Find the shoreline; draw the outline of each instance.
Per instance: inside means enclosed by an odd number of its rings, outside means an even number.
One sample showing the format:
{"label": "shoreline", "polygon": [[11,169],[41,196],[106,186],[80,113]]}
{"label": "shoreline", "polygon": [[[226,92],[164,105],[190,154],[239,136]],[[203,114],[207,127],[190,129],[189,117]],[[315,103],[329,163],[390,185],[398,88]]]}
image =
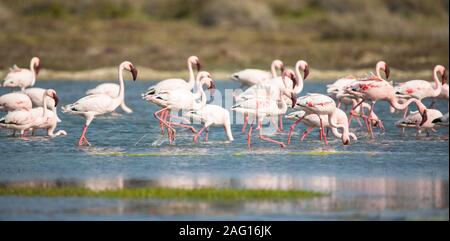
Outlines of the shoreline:
{"label": "shoreline", "polygon": [[[117,78],[117,67],[108,67],[104,68],[78,71],[71,71],[42,69],[39,74],[38,81],[57,81],[55,80],[68,81],[109,81]],[[343,70],[329,70],[311,69],[310,74],[306,81],[317,81],[328,82],[333,81],[351,74],[356,77],[363,77],[374,70],[373,69]],[[160,71],[145,67],[138,67],[138,80],[158,81],[169,78],[187,78],[188,74],[186,70],[172,71]],[[422,79],[431,81],[432,77],[432,70],[403,71],[395,69],[391,69],[391,75],[390,80],[399,81],[401,82],[413,79]],[[233,81],[228,77],[233,73],[221,70],[207,70],[212,74],[213,79],[225,81]],[[2,82],[8,71],[6,70],[0,70],[1,82]]]}

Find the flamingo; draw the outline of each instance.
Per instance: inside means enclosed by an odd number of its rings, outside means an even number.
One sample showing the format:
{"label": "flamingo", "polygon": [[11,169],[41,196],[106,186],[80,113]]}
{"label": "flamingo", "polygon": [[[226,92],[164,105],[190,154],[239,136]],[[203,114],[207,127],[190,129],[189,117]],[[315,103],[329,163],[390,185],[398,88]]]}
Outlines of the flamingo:
{"label": "flamingo", "polygon": [[241,83],[241,86],[252,86],[256,84],[258,84],[264,81],[269,79],[278,77],[277,73],[277,69],[281,69],[281,74],[284,70],[284,65],[282,61],[277,59],[272,62],[271,67],[271,72],[269,72],[264,70],[256,69],[247,69],[234,73],[231,75],[231,79],[240,83]]}
{"label": "flamingo", "polygon": [[192,65],[196,65],[197,67],[197,72],[199,72],[201,68],[201,65],[198,57],[196,56],[191,56],[187,59],[187,63],[189,72],[189,78],[188,82],[182,79],[177,78],[173,78],[160,81],[156,85],[150,86],[145,94],[147,96],[154,95],[163,91],[166,91],[178,89],[185,89],[189,91],[193,89],[195,85],[195,82],[196,78],[195,78],[193,69]]}
{"label": "flamingo", "polygon": [[85,125],[83,127],[82,133],[78,143],[79,146],[83,145],[83,143],[90,145],[85,135],[88,128],[90,124],[96,116],[112,112],[123,102],[124,94],[124,90],[123,69],[131,72],[133,80],[134,82],[136,80],[138,71],[133,65],[130,61],[124,61],[119,65],[118,72],[118,79],[120,88],[118,96],[114,97],[104,94],[98,94],[85,96],[74,103],[62,107],[63,112],[67,113],[81,116],[86,119]]}
{"label": "flamingo", "polygon": [[[43,102],[44,92],[47,91],[46,89],[33,87],[34,88],[28,88],[23,91],[24,94],[28,95],[32,103],[33,107],[43,107]],[[57,122],[61,122],[61,121],[57,114],[56,105],[54,99],[50,98],[47,98],[46,106],[56,115]]]}
{"label": "flamingo", "polygon": [[44,107],[39,107],[28,110],[25,109],[21,110],[17,110],[10,112],[4,117],[0,121],[0,127],[11,129],[16,131],[20,131],[21,137],[25,136],[24,135],[24,131],[34,128],[41,129],[47,129],[49,136],[53,137],[68,134],[64,131],[58,131],[55,135],[54,130],[56,127],[56,117],[52,112],[48,112],[46,104],[49,97],[52,98],[55,105],[58,103],[58,98],[55,91],[49,88],[43,95],[43,103]]}
{"label": "flamingo", "polygon": [[[346,87],[350,86],[355,83],[358,79],[355,77],[351,75],[348,76],[343,78],[341,78],[337,80],[332,84],[327,85],[327,93],[332,97],[338,100],[338,104],[337,106],[339,109],[342,103],[346,105],[346,106],[350,105],[354,104],[353,103],[350,96],[343,95],[343,93]],[[381,74],[381,70],[383,70],[387,79],[389,79],[390,73],[390,69],[386,62],[382,61],[378,61],[375,67],[375,69],[376,75],[380,78],[382,78]]]}
{"label": "flamingo", "polygon": [[[118,96],[120,88],[120,86],[118,84],[114,83],[103,83],[101,84],[100,84],[94,88],[90,89],[87,91],[86,92],[87,95],[98,94],[104,94],[114,97]],[[124,100],[120,105],[121,109],[125,112],[128,113],[132,113],[133,111],[132,109],[128,107],[125,103],[125,97]]]}
{"label": "flamingo", "polygon": [[[162,132],[163,134],[164,125],[168,130],[168,134],[170,145],[175,140],[176,134],[176,130],[171,126],[174,125],[189,129],[196,134],[196,131],[194,127],[175,122],[167,121],[171,111],[186,110],[190,111],[199,109],[206,105],[206,96],[202,86],[207,84],[208,88],[212,88],[214,85],[209,73],[205,71],[200,71],[197,75],[196,81],[197,85],[197,93],[193,93],[189,90],[184,88],[163,91],[150,95],[143,94],[142,98],[163,108],[154,113],[155,118],[159,120],[162,125]],[[198,94],[200,94],[200,103],[196,102],[199,98]]]}
{"label": "flamingo", "polygon": [[208,139],[208,130],[210,126],[223,126],[226,133],[227,137],[230,142],[234,140],[231,129],[230,115],[229,111],[222,107],[217,105],[208,104],[203,107],[197,110],[190,111],[186,115],[186,117],[191,117],[195,120],[199,121],[203,124],[203,128],[195,135],[193,139],[195,143],[198,143],[197,139],[203,131],[206,131],[205,137],[205,141],[209,140]]}
{"label": "flamingo", "polygon": [[427,117],[427,120],[420,126],[417,125],[422,122],[422,116],[416,111],[412,112],[407,116],[396,122],[396,126],[399,128],[413,128],[417,129],[416,135],[418,136],[422,131],[426,131],[428,137],[430,134],[429,130],[435,131],[434,129],[436,126],[434,120],[443,117],[443,115],[439,110],[433,109],[428,109],[426,113]]}
{"label": "flamingo", "polygon": [[[281,148],[285,147],[285,143],[274,140],[263,135],[262,130],[262,122],[265,117],[275,116],[286,113],[288,107],[285,98],[280,97],[281,101],[281,109],[278,104],[278,100],[270,97],[262,97],[254,96],[256,97],[244,100],[237,104],[232,107],[233,111],[245,114],[256,118],[259,131],[259,137],[260,139],[280,145]],[[296,97],[292,90],[288,89],[283,89],[285,90],[280,90],[280,95],[285,95],[290,97],[294,106],[296,102]],[[253,123],[252,123],[249,130],[247,135],[248,139],[248,148],[251,149],[251,138],[253,127]]]}
{"label": "flamingo", "polygon": [[[343,133],[341,138],[344,145],[350,144],[349,136],[349,132],[348,125],[346,127],[342,124],[337,123],[337,110],[335,101],[331,97],[321,94],[314,93],[310,93],[305,96],[299,97],[296,104],[295,108],[302,110],[306,112],[306,116],[311,114],[315,114],[318,116],[320,125],[320,137],[324,140],[325,144],[328,144],[324,130],[324,122],[321,116],[325,115],[328,116],[328,120],[330,128],[339,128],[343,129]],[[288,136],[288,142],[290,142],[290,139],[295,128],[302,119],[303,118],[299,118],[290,128]]]}
{"label": "flamingo", "polygon": [[30,69],[25,69],[19,68],[16,64],[12,67],[7,75],[4,80],[3,87],[10,87],[12,88],[17,87],[21,88],[22,91],[26,88],[34,86],[36,79],[40,69],[40,59],[37,57],[33,57],[30,62]]}
{"label": "flamingo", "polygon": [[[318,116],[314,114],[306,115],[306,111],[296,111],[287,115],[285,118],[290,119],[295,121],[302,118],[301,122],[305,124],[308,128],[303,134],[301,138],[302,142],[306,136],[313,130],[316,128],[320,128],[320,120]],[[348,125],[348,119],[344,111],[340,110],[341,109],[336,109],[337,124]],[[319,117],[323,120],[324,127],[330,127],[327,115],[323,115]],[[335,128],[331,128],[333,135],[337,138],[342,139],[342,134]],[[349,131],[348,134],[353,140],[358,140],[355,134]],[[288,140],[288,144],[291,142]]]}
{"label": "flamingo", "polygon": [[444,126],[449,126],[449,113],[447,112],[446,114],[441,117],[435,119],[431,122],[434,123],[435,125]]}
{"label": "flamingo", "polygon": [[[373,113],[373,107],[377,101],[387,101],[393,108],[397,109],[402,110],[409,106],[413,101],[417,106],[421,115],[423,117],[421,125],[427,120],[426,113],[427,108],[426,108],[419,99],[412,98],[405,102],[401,103],[399,99],[395,94],[395,89],[390,83],[383,79],[373,75],[365,79],[360,80],[351,86],[346,88],[346,92],[352,95],[356,98],[360,98],[361,100],[358,104],[353,107],[350,118],[357,113],[353,111],[366,100],[369,100],[371,103],[367,120],[372,121],[370,117]],[[373,133],[371,125],[366,125],[370,128],[368,130],[372,138],[373,137]]]}

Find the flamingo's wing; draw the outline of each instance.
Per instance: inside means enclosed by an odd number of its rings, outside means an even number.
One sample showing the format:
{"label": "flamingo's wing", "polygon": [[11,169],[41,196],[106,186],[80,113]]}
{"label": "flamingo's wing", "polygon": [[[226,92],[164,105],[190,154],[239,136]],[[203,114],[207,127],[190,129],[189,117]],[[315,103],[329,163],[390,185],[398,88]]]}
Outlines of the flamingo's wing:
{"label": "flamingo's wing", "polygon": [[109,96],[104,94],[98,94],[94,95],[89,95],[80,99],[74,103],[70,105],[67,106],[66,109],[69,109],[74,112],[90,112],[105,113],[109,111],[110,111],[112,100],[113,99]]}

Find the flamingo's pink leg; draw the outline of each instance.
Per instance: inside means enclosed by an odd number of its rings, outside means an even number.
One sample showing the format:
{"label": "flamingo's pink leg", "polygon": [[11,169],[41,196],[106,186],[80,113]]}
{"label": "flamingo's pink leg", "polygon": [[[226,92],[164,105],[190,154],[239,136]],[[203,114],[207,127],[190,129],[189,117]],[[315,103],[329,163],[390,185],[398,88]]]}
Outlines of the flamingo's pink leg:
{"label": "flamingo's pink leg", "polygon": [[248,114],[244,114],[244,121],[242,129],[242,133],[245,133],[249,118]]}
{"label": "flamingo's pink leg", "polygon": [[279,120],[279,126],[278,131],[280,132],[284,132],[283,121],[283,116],[281,115],[278,116]]}
{"label": "flamingo's pink leg", "polygon": [[197,133],[197,131],[194,127],[184,124],[173,122],[167,122],[171,125],[178,126],[183,128],[190,129],[193,133]]}
{"label": "flamingo's pink leg", "polygon": [[207,129],[207,127],[205,126],[202,128],[201,128],[199,132],[194,136],[193,140],[197,145],[198,143],[198,138],[205,129]]}
{"label": "flamingo's pink leg", "polygon": [[[352,108],[350,112],[349,121],[349,128],[353,117],[353,116],[357,116],[356,112],[355,114],[355,109],[359,107],[364,101],[365,100],[362,100]],[[362,114],[362,111],[361,112]]]}
{"label": "flamingo's pink leg", "polygon": [[292,134],[296,126],[300,123],[303,118],[300,118],[294,122],[291,126],[288,134],[288,146],[290,143]]}
{"label": "flamingo's pink leg", "polygon": [[204,141],[207,142],[209,137],[209,128],[206,128],[205,133]]}
{"label": "flamingo's pink leg", "polygon": [[301,137],[301,141],[303,141],[314,128],[310,127],[308,127],[306,131],[305,131]]}
{"label": "flamingo's pink leg", "polygon": [[169,123],[165,121],[165,120],[161,118],[160,113],[162,113],[166,111],[169,111],[170,114],[170,111],[167,107],[155,112],[154,114],[155,118],[156,118],[167,127],[168,131],[169,141],[171,144],[172,142],[175,138],[175,133],[176,133],[175,129],[172,128]]}
{"label": "flamingo's pink leg", "polygon": [[250,127],[247,135],[248,145],[248,149],[251,149],[251,140],[253,128],[253,120],[252,123],[251,122]]}
{"label": "flamingo's pink leg", "polygon": [[338,108],[342,107],[341,106],[341,101],[339,99],[337,107]]}
{"label": "flamingo's pink leg", "polygon": [[82,133],[78,142],[78,145],[80,146],[84,145],[83,144],[84,141],[89,147],[90,145],[90,144],[87,139],[85,135],[88,128],[88,125],[84,125],[83,128]]}
{"label": "flamingo's pink leg", "polygon": [[360,117],[356,118],[355,118],[359,126],[362,127],[363,126],[361,122]]}
{"label": "flamingo's pink leg", "polygon": [[368,116],[369,118],[368,117],[369,127],[369,132],[371,136],[372,139],[374,137],[372,127],[370,120],[370,116],[374,115],[373,114],[373,109],[375,102],[372,102],[370,108]]}
{"label": "flamingo's pink leg", "polygon": [[321,119],[319,115],[320,122],[321,130],[322,135],[321,133],[322,137],[323,135],[323,139],[326,145],[328,145],[328,142],[324,132],[324,131],[323,127],[324,128],[322,119]]}
{"label": "flamingo's pink leg", "polygon": [[267,137],[263,136],[262,131],[262,129],[260,129],[259,132],[259,137],[262,141],[263,140],[270,142],[275,143],[279,145],[280,145],[280,147],[284,148],[285,146],[286,145],[282,142],[277,141]]}

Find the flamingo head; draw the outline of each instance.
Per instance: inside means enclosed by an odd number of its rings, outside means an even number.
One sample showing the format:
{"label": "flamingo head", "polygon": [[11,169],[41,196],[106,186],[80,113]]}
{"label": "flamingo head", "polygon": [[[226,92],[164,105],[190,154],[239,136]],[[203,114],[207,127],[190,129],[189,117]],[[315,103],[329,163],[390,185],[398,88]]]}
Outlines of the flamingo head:
{"label": "flamingo head", "polygon": [[281,60],[277,59],[272,62],[272,63],[274,67],[280,69],[282,73],[283,71],[284,73],[285,68],[284,64]]}
{"label": "flamingo head", "polygon": [[123,61],[121,65],[123,69],[124,69],[131,72],[133,79],[134,82],[137,79],[138,71],[131,62],[127,61]]}
{"label": "flamingo head", "polygon": [[387,79],[389,79],[390,73],[390,69],[388,65],[387,66],[386,62],[383,61],[379,61],[376,66],[376,69],[381,69],[385,72],[386,78]]}
{"label": "flamingo head", "polygon": [[188,63],[192,65],[196,65],[197,66],[197,70],[198,72],[201,71],[201,64],[199,58],[196,56],[190,56],[188,59]]}
{"label": "flamingo head", "polygon": [[303,60],[299,60],[296,65],[299,70],[303,70],[304,73],[303,78],[304,79],[306,79],[309,75],[310,72],[308,63],[307,62]]}
{"label": "flamingo head", "polygon": [[343,145],[350,145],[350,139],[348,135],[343,135],[342,138]]}
{"label": "flamingo head", "polygon": [[282,76],[282,80],[285,81],[285,78],[288,77],[293,83],[292,89],[293,88],[295,88],[298,84],[298,79],[297,79],[295,74],[292,70],[288,69],[287,68],[284,72],[283,70]]}
{"label": "flamingo head", "polygon": [[57,95],[55,90],[53,89],[47,89],[45,93],[45,95],[46,95],[51,98],[54,99],[55,103],[55,107],[56,107],[59,101],[59,99]]}
{"label": "flamingo head", "polygon": [[40,69],[40,59],[37,57],[33,57],[31,60],[32,65],[36,74],[36,77],[39,73]]}
{"label": "flamingo head", "polygon": [[297,98],[294,92],[291,92],[290,98],[292,102],[292,104],[291,108],[294,108],[297,102]]}
{"label": "flamingo head", "polygon": [[448,78],[446,71],[446,68],[445,67],[441,65],[437,65],[434,70],[436,72],[440,74],[442,79],[442,84],[445,84],[447,82]]}

